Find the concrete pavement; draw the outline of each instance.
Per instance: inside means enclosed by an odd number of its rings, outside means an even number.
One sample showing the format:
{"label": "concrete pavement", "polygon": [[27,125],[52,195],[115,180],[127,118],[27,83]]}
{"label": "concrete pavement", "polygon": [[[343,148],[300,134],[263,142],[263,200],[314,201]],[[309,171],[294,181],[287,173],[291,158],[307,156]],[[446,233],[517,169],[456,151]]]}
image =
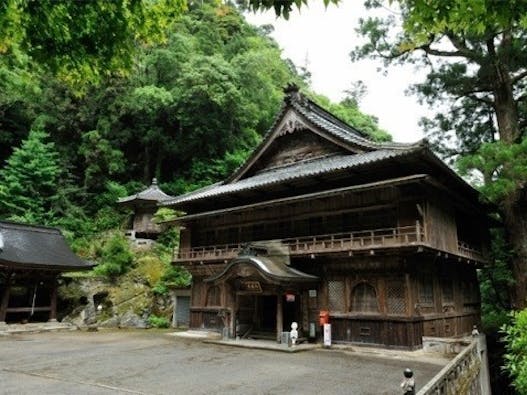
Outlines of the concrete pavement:
{"label": "concrete pavement", "polygon": [[418,358],[395,358],[365,355],[348,351],[319,349],[300,353],[277,353],[272,351],[227,347],[185,338],[170,336],[165,332],[154,330],[116,331],[91,332],[57,332],[13,335],[0,337],[0,394],[228,394],[398,394],[404,368],[409,367],[414,370],[418,387],[422,386],[441,369],[441,365],[422,361]]}

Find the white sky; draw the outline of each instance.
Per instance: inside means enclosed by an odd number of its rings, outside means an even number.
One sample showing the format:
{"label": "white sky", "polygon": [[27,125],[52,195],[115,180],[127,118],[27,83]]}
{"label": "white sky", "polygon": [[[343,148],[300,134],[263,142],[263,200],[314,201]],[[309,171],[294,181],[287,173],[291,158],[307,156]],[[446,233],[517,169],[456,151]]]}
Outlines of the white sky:
{"label": "white sky", "polygon": [[368,93],[360,103],[361,111],[378,117],[380,126],[392,134],[395,142],[413,142],[424,137],[417,123],[420,117],[431,114],[427,107],[419,105],[415,97],[405,95],[405,91],[411,83],[421,81],[425,75],[417,72],[413,66],[392,66],[386,76],[377,69],[382,68],[382,62],[368,60],[352,63],[348,54],[362,40],[354,30],[358,25],[359,16],[366,17],[367,13],[360,0],[342,0],[338,6],[330,5],[325,9],[321,0],[312,0],[298,12],[296,8],[288,20],[276,18],[273,10],[263,13],[248,13],[245,18],[254,25],[272,24],[276,30],[271,34],[283,50],[283,57],[291,59],[298,67],[306,66],[311,73],[312,88],[318,93],[326,95],[333,101],[338,102],[355,81],[362,80],[368,89]]}

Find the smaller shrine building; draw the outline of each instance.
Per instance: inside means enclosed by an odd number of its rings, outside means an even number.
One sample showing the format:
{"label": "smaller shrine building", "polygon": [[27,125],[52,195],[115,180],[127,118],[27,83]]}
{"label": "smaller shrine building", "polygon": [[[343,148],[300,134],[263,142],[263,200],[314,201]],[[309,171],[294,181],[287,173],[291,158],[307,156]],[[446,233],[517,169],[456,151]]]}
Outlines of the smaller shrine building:
{"label": "smaller shrine building", "polygon": [[117,203],[121,206],[131,208],[133,212],[129,227],[126,231],[126,236],[139,245],[144,244],[148,244],[157,239],[162,230],[161,226],[153,221],[154,215],[159,208],[158,204],[162,202],[174,198],[163,192],[159,186],[156,178],[153,178],[150,186],[144,190],[132,195],[118,199]]}
{"label": "smaller shrine building", "polygon": [[0,221],[0,323],[11,323],[53,321],[57,319],[57,280],[62,272],[85,270],[91,269],[93,265],[80,259],[68,246],[64,237],[59,229],[49,227],[23,224],[4,221]]}

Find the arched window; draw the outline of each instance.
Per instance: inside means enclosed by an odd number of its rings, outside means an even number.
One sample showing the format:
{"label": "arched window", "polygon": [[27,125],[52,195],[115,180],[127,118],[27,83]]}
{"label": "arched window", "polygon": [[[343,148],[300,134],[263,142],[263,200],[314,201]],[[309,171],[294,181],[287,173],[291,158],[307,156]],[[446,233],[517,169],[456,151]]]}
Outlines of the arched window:
{"label": "arched window", "polygon": [[375,288],[371,285],[364,282],[357,285],[353,288],[352,297],[352,311],[356,312],[371,313],[376,313],[379,311]]}
{"label": "arched window", "polygon": [[219,287],[217,286],[212,286],[208,289],[206,301],[206,306],[220,306],[221,304],[221,291]]}

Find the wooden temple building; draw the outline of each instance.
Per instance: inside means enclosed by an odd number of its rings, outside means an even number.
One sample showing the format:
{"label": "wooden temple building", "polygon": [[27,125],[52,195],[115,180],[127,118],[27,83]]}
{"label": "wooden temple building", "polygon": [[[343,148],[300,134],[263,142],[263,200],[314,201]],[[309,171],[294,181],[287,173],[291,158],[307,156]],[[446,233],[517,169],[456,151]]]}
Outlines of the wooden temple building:
{"label": "wooden temple building", "polygon": [[93,265],[80,259],[71,251],[59,229],[41,226],[37,226],[0,221],[0,323],[8,323],[48,321],[54,321],[57,317],[57,279],[62,272],[92,269]]}
{"label": "wooden temple building", "polygon": [[296,321],[302,337],[320,337],[321,330],[319,318],[329,316],[333,341],[412,349],[422,347],[422,336],[453,337],[469,334],[480,319],[480,302],[476,268],[484,262],[489,240],[486,207],[480,202],[478,193],[432,153],[426,141],[413,144],[379,143],[335,117],[290,87],[282,107],[271,128],[246,162],[225,181],[174,198],[162,204],[186,213],[173,222],[181,226],[180,245],[174,256],[174,263],[186,267],[193,275],[190,311],[190,327],[227,331],[230,337],[256,337],[266,333],[277,339]]}
{"label": "wooden temple building", "polygon": [[158,185],[157,179],[153,178],[151,185],[148,188],[133,195],[118,199],[117,203],[122,206],[131,208],[133,211],[133,215],[131,219],[129,228],[126,232],[127,236],[138,244],[146,243],[156,239],[162,230],[160,225],[156,224],[153,220],[154,215],[158,208],[158,204],[173,197],[162,191]]}

